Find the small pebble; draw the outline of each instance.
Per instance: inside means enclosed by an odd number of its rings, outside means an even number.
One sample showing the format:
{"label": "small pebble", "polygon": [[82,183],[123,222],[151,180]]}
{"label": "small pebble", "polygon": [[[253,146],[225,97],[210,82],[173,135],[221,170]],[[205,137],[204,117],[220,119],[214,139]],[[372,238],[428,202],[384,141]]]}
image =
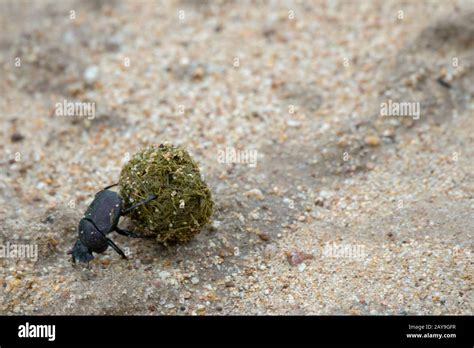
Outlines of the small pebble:
{"label": "small pebble", "polygon": [[260,218],[260,216],[258,212],[251,212],[250,215],[249,215],[252,220],[259,220]]}
{"label": "small pebble", "polygon": [[86,68],[84,72],[83,77],[86,83],[90,85],[94,84],[97,80],[99,72],[99,68],[98,67],[94,65],[95,66],[90,66]]}
{"label": "small pebble", "polygon": [[159,274],[160,279],[164,280],[168,278],[170,275],[171,274],[167,271],[161,271]]}
{"label": "small pebble", "polygon": [[25,137],[21,134],[16,132],[11,135],[11,141],[14,142],[19,142],[23,140],[24,140]]}
{"label": "small pebble", "polygon": [[374,146],[374,147],[379,145],[380,144],[380,140],[378,136],[374,135],[370,135],[365,138],[365,143],[370,146]]}
{"label": "small pebble", "polygon": [[248,191],[244,193],[244,196],[251,198],[254,198],[258,200],[263,200],[264,198],[264,196],[260,189],[255,188],[253,189]]}
{"label": "small pebble", "polygon": [[300,264],[304,261],[310,259],[314,258],[313,257],[312,255],[304,252],[298,251],[291,251],[293,252],[289,252],[286,254],[287,258],[288,261],[291,266],[295,266]]}
{"label": "small pebble", "polygon": [[183,293],[183,297],[184,299],[188,299],[191,298],[192,295],[191,292],[186,291],[186,292]]}
{"label": "small pebble", "polygon": [[270,238],[269,234],[265,232],[261,232],[257,233],[258,237],[263,241],[268,241]]}
{"label": "small pebble", "polygon": [[301,123],[299,121],[291,119],[287,120],[287,126],[294,128],[298,128],[301,127]]}

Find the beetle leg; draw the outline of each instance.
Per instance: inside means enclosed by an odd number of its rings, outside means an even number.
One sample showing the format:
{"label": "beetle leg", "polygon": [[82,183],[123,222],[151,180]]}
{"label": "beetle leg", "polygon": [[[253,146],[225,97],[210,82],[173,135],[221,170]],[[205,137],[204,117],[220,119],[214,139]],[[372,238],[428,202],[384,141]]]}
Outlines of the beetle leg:
{"label": "beetle leg", "polygon": [[134,232],[128,230],[124,230],[117,227],[116,227],[115,231],[120,234],[128,237],[135,238],[149,239],[153,239],[156,237],[151,236],[147,236],[142,234],[138,234]]}
{"label": "beetle leg", "polygon": [[123,210],[121,214],[122,216],[127,214],[134,209],[155,199],[158,197],[155,195],[150,195],[148,198],[143,201],[131,206],[132,207],[126,208],[128,209]]}
{"label": "beetle leg", "polygon": [[106,190],[112,187],[114,187],[118,185],[118,183],[117,183],[110,185],[102,189],[105,190]]}
{"label": "beetle leg", "polygon": [[123,259],[127,259],[126,255],[125,254],[113,241],[108,238],[106,238],[107,244],[113,248]]}
{"label": "beetle leg", "polygon": [[127,230],[119,229],[121,228],[117,227],[116,226],[115,231],[121,235],[133,238],[140,238],[140,235],[137,234],[131,231]]}

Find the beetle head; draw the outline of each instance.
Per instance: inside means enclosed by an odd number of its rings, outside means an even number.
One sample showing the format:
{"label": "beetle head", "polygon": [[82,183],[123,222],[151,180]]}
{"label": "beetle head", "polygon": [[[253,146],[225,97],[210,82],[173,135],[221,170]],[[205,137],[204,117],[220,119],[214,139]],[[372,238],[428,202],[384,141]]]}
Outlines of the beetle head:
{"label": "beetle head", "polygon": [[75,263],[76,260],[80,261],[78,262],[86,263],[94,259],[94,256],[92,255],[92,251],[88,248],[78,239],[75,244],[72,250],[67,253],[72,255],[73,262]]}

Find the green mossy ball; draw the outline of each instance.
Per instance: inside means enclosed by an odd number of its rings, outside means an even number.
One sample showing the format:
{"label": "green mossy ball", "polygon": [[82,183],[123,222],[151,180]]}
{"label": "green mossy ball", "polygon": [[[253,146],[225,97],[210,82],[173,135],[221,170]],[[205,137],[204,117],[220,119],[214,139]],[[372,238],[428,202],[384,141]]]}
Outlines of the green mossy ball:
{"label": "green mossy ball", "polygon": [[199,169],[196,163],[184,149],[170,145],[152,145],[137,154],[122,168],[119,181],[120,194],[123,199],[125,209],[141,201],[154,194],[158,197],[154,200],[133,210],[129,215],[139,229],[146,235],[154,235],[159,242],[186,242],[192,239],[209,220],[212,213],[214,204],[208,187],[201,177]]}

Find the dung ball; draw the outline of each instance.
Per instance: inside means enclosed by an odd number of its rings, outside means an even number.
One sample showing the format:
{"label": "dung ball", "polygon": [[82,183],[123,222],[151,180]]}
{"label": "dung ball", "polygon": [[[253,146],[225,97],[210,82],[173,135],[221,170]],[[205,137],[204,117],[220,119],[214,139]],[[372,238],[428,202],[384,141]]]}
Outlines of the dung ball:
{"label": "dung ball", "polygon": [[154,236],[160,242],[186,242],[192,239],[210,219],[214,205],[209,188],[202,178],[198,166],[185,149],[166,144],[153,145],[137,153],[133,157],[122,169],[119,181],[120,194],[123,199],[125,208],[144,200],[154,193],[157,198],[131,211],[129,216],[135,224],[145,235]]}

